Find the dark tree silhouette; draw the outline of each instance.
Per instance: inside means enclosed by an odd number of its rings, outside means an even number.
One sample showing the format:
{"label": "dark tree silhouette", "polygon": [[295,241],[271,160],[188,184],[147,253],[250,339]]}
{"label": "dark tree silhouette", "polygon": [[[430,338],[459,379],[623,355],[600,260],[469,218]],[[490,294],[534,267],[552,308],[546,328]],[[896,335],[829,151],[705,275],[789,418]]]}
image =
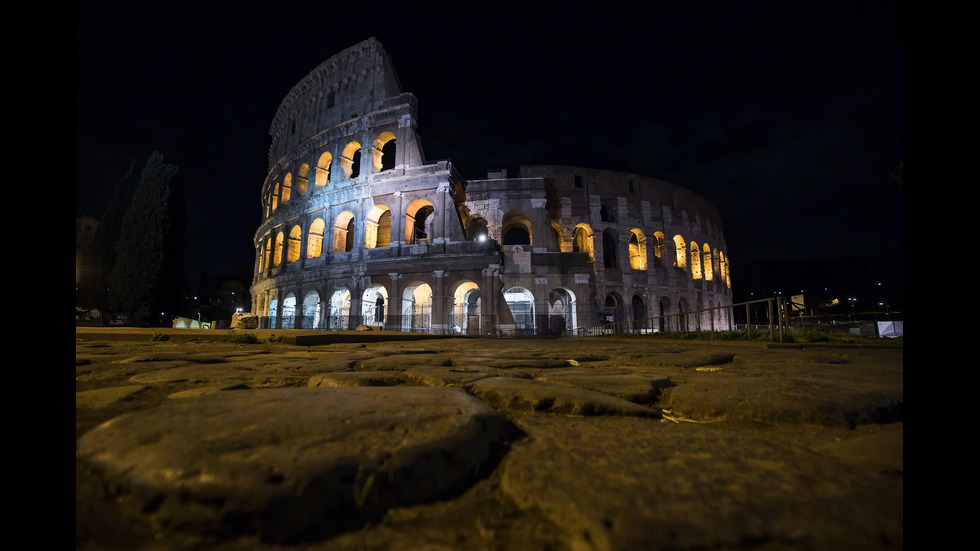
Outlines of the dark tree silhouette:
{"label": "dark tree silhouette", "polygon": [[130,317],[128,322],[143,325],[167,323],[179,304],[182,278],[185,237],[186,208],[182,179],[177,166],[165,164],[161,154],[153,152],[147,161],[129,207],[122,222],[116,248],[116,260],[111,273],[109,291],[109,307]]}
{"label": "dark tree silhouette", "polygon": [[87,277],[80,284],[80,293],[79,300],[82,306],[105,308],[109,279],[116,257],[116,247],[123,219],[131,203],[136,185],[136,162],[134,158],[125,174],[115,186],[112,198],[95,231],[88,261]]}

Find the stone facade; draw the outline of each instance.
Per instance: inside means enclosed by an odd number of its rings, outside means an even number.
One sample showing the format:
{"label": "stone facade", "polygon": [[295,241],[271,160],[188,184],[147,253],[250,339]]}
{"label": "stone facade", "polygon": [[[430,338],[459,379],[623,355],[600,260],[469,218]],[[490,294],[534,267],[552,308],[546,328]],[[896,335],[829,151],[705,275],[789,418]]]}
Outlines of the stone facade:
{"label": "stone facade", "polygon": [[390,330],[480,335],[579,333],[611,321],[627,331],[728,328],[731,291],[722,220],[717,210],[698,195],[667,182],[630,173],[565,166],[521,166],[519,175],[491,171],[485,180],[464,180],[449,161],[427,162],[416,130],[418,102],[414,95],[402,91],[389,57],[373,37],[328,59],[294,87],[280,105],[270,129],[269,171],[262,189],[263,220],[254,237],[256,257],[252,295],[253,313],[260,317],[262,328],[352,329],[362,324]]}

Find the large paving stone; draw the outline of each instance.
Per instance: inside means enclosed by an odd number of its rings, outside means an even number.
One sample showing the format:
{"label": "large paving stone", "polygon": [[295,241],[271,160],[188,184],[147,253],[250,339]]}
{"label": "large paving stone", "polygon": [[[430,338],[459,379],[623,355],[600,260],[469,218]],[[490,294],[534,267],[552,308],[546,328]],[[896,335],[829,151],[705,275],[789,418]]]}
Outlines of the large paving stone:
{"label": "large paving stone", "polygon": [[466,385],[468,390],[502,412],[531,412],[576,415],[623,415],[645,417],[656,417],[660,415],[659,411],[612,396],[585,389],[533,380],[507,377],[492,377],[475,381]]}
{"label": "large paving stone", "polygon": [[295,388],[235,391],[171,402],[157,408],[118,416],[92,430],[77,440],[77,459],[98,468],[129,515],[144,520],[165,537],[213,538],[252,534],[271,542],[313,541],[355,526],[391,508],[456,495],[493,467],[516,430],[502,415],[458,388],[395,387],[387,388],[350,387],[346,388]]}
{"label": "large paving stone", "polygon": [[612,374],[583,372],[579,374],[565,374],[551,375],[547,373],[536,376],[536,380],[557,384],[569,385],[594,391],[613,396],[639,404],[651,404],[657,401],[662,390],[676,386],[669,378],[655,378],[651,376],[636,374]]}
{"label": "large paving stone", "polygon": [[[903,504],[902,424],[870,427],[850,431],[820,427],[790,428],[781,433],[744,426],[734,431],[716,426],[612,416],[565,418],[560,424],[540,415],[515,416],[515,421],[529,437],[517,443],[501,464],[501,488],[523,509],[541,512],[566,531],[567,548],[588,550],[649,549],[902,549]],[[839,444],[825,444],[836,436]]]}
{"label": "large paving stone", "polygon": [[397,386],[407,384],[407,379],[403,374],[381,371],[358,371],[356,372],[345,372],[323,373],[311,376],[307,382],[307,386],[314,387],[323,387],[327,388],[338,387],[365,386]]}

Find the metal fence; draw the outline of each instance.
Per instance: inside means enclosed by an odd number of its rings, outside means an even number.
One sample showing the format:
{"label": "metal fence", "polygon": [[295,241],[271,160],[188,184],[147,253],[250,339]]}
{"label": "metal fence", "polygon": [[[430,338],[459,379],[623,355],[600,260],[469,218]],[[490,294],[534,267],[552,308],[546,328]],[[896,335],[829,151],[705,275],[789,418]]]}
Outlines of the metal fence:
{"label": "metal fence", "polygon": [[260,317],[260,328],[322,330],[354,330],[363,325],[375,330],[419,333],[452,336],[537,337],[571,337],[605,335],[638,335],[698,332],[710,334],[745,329],[747,338],[752,339],[760,332],[768,331],[770,339],[781,342],[788,328],[787,300],[781,296],[728,305],[673,313],[666,315],[610,323],[582,324],[571,328],[565,315],[523,315],[515,317],[515,324],[506,328],[495,327],[489,316],[452,313],[444,320],[434,320],[430,314],[421,313],[399,316],[388,316],[382,324],[372,316],[349,315],[345,312],[318,320],[314,317],[283,316],[278,319],[274,317]]}
{"label": "metal fence", "polygon": [[[788,328],[787,301],[782,297],[774,297],[729,305],[679,312],[666,315],[581,327],[572,332],[572,336],[617,335],[633,335],[677,333],[706,333],[729,332],[742,328],[746,329],[748,339],[753,338],[753,332],[768,331],[770,340],[777,340],[781,343]],[[741,324],[737,319],[743,310],[745,315]]]}

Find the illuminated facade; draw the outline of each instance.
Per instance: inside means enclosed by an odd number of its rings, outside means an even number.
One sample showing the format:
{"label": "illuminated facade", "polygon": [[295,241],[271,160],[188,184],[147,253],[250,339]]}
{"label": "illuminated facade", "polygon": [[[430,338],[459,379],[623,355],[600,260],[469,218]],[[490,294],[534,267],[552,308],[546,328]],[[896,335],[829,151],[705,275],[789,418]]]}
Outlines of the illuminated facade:
{"label": "illuminated facade", "polygon": [[328,59],[294,87],[280,105],[270,129],[269,170],[262,189],[262,222],[253,239],[257,251],[251,302],[263,328],[352,329],[363,324],[389,330],[484,335],[569,334],[610,322],[623,322],[630,331],[728,328],[731,288],[721,217],[715,208],[698,195],[664,181],[629,173],[564,166],[523,166],[518,176],[493,171],[483,180],[464,180],[449,161],[426,162],[416,129],[417,99],[402,91],[389,57],[373,37]]}

